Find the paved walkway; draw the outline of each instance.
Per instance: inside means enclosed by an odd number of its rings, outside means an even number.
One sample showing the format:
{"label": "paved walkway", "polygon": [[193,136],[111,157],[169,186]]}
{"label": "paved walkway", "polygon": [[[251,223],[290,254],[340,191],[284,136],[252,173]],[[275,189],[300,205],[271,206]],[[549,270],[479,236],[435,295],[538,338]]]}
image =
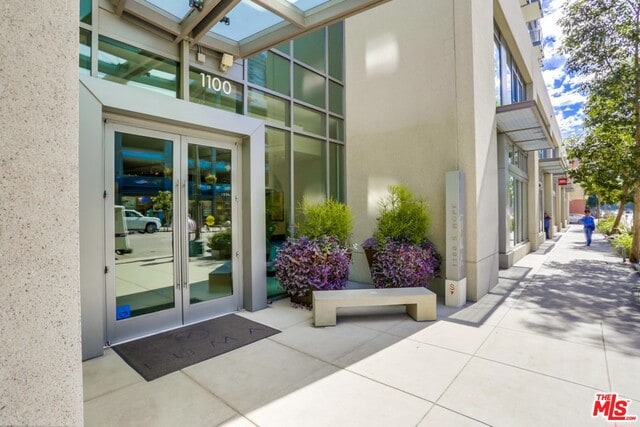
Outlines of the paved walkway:
{"label": "paved walkway", "polygon": [[[611,254],[608,243],[598,234],[588,249],[582,242],[581,226],[571,226],[567,231],[508,270],[500,270],[500,284],[478,302],[457,310],[438,305],[438,322],[414,322],[400,310],[389,308],[354,310],[338,318],[337,327],[313,328],[309,311],[291,308],[288,300],[275,301],[267,310],[241,314],[283,331],[277,335],[147,383],[109,349],[105,356],[84,363],[85,417],[87,426],[176,426],[417,426],[612,426],[617,424],[591,416],[596,393],[611,391],[631,401],[627,415],[640,415],[640,306],[631,295],[633,269]],[[616,425],[640,426],[640,421]]]}

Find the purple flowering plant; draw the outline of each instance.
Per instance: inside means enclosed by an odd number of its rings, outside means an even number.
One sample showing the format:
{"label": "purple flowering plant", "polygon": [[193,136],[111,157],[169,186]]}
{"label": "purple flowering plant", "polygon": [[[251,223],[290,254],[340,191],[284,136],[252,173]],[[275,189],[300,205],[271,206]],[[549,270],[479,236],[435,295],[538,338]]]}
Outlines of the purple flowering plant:
{"label": "purple flowering plant", "polygon": [[276,277],[280,283],[290,295],[303,296],[311,290],[328,290],[343,289],[346,284],[350,260],[349,255],[349,250],[340,245],[337,239],[327,236],[311,239],[303,236],[298,238],[289,238],[278,252],[278,256],[275,262]]}
{"label": "purple flowering plant", "polygon": [[374,285],[378,288],[401,287],[427,287],[430,279],[438,276],[442,259],[432,242],[425,240],[418,245],[405,242],[387,241],[383,248],[377,248],[373,258],[373,264],[371,268],[371,272]]}

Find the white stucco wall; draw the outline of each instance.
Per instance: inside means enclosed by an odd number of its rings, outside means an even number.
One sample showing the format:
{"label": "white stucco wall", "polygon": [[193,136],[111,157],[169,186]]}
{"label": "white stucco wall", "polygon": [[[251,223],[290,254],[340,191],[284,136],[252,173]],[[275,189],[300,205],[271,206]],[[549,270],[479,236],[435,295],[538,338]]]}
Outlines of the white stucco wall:
{"label": "white stucco wall", "polygon": [[[492,3],[488,0],[439,0],[426,2],[419,0],[395,0],[345,21],[346,50],[347,182],[348,203],[356,214],[354,241],[361,242],[373,233],[377,212],[377,203],[389,184],[406,182],[416,194],[429,201],[432,213],[431,237],[441,253],[445,254],[444,179],[446,171],[460,169],[465,173],[467,190],[467,266],[469,298],[476,299],[496,283],[498,264],[497,171],[493,77],[493,30]],[[363,254],[355,252],[351,278],[357,280],[369,280],[369,271]]]}
{"label": "white stucco wall", "polygon": [[0,198],[0,305],[0,425],[83,425],[80,326],[80,301],[78,215],[78,1],[32,2],[5,0],[0,5]]}

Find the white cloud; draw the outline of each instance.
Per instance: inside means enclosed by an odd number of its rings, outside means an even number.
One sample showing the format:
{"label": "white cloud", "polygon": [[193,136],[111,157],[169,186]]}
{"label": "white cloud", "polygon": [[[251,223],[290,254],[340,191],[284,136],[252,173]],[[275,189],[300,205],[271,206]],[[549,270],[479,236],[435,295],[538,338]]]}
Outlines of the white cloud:
{"label": "white cloud", "polygon": [[564,138],[581,132],[582,128],[583,115],[582,108],[586,98],[579,90],[580,84],[585,81],[587,77],[568,75],[565,68],[566,58],[559,51],[562,41],[562,30],[558,22],[562,15],[562,7],[568,0],[542,0],[544,16],[540,22],[544,38],[544,67],[542,73],[545,80],[560,129]]}

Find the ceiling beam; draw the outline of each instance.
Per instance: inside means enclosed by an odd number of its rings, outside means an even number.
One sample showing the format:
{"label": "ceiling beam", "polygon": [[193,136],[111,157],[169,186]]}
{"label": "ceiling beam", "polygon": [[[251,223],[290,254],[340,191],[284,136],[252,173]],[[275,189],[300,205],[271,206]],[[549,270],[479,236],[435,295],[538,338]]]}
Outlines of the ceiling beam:
{"label": "ceiling beam", "polygon": [[305,28],[305,16],[300,10],[283,0],[253,0],[254,3],[268,10],[284,19],[299,28]]}
{"label": "ceiling beam", "polygon": [[281,26],[275,26],[253,36],[242,42],[239,47],[241,57],[247,57],[308,32],[344,19],[370,8],[385,3],[390,0],[345,0],[336,4],[319,6],[306,13],[305,21],[305,28],[301,29],[296,27],[292,24]]}
{"label": "ceiling beam", "polygon": [[194,45],[203,37],[224,17],[242,0],[222,0],[216,7],[195,25],[191,33],[190,39]]}
{"label": "ceiling beam", "polygon": [[193,9],[181,23],[180,26],[181,29],[179,34],[174,41],[175,45],[179,43],[183,40],[188,39],[191,32],[194,28],[212,12],[215,7],[221,3],[221,0],[205,0],[202,10]]}

